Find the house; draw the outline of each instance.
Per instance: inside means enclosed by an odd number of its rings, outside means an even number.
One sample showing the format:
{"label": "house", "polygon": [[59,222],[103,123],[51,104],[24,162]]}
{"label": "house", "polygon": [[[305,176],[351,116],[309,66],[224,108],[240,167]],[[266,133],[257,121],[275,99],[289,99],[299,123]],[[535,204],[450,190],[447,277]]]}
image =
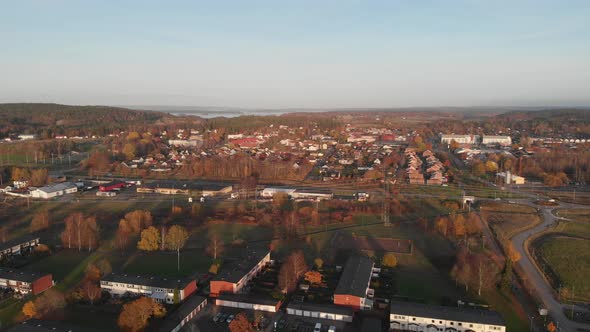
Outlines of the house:
{"label": "house", "polygon": [[126,183],[122,181],[115,180],[115,181],[108,182],[100,185],[99,187],[99,191],[103,192],[107,192],[120,189],[125,187],[126,185]]}
{"label": "house", "polygon": [[485,310],[479,310],[470,308],[450,307],[438,306],[415,303],[392,301],[390,304],[390,330],[401,331],[443,331],[466,332],[506,332],[506,326],[505,322],[497,312]]}
{"label": "house", "polygon": [[242,256],[235,259],[223,265],[221,272],[216,275],[210,282],[210,288],[211,296],[216,297],[223,293],[228,293],[232,294],[239,293],[241,289],[265,267],[270,261],[270,251],[265,248],[258,248],[256,249],[248,249],[244,251]]}
{"label": "house", "polygon": [[57,197],[66,194],[74,193],[78,191],[76,184],[71,182],[65,182],[49,185],[31,190],[31,197],[36,198],[40,198],[47,199]]}
{"label": "house", "polygon": [[36,246],[40,244],[40,237],[32,235],[27,235],[22,237],[5,242],[0,245],[0,259],[14,255],[21,254],[25,252],[32,252]]}
{"label": "house", "polygon": [[353,318],[354,312],[351,308],[328,304],[323,304],[301,303],[292,302],[287,305],[286,310],[287,314],[296,316],[305,317],[317,318],[336,321],[352,322]]}
{"label": "house", "polygon": [[220,294],[215,300],[215,304],[218,306],[222,306],[236,308],[253,310],[260,311],[271,312],[276,313],[279,309],[282,302],[273,298],[267,298],[255,296],[240,294]]}
{"label": "house", "polygon": [[505,172],[500,172],[496,174],[497,177],[501,179],[503,183],[508,184],[513,184],[520,185],[525,184],[525,178],[523,177],[512,174],[511,174],[510,170]]}
{"label": "house", "polygon": [[374,264],[372,260],[367,257],[357,255],[349,258],[346,263],[334,294],[334,304],[338,305],[351,307],[355,310],[364,309],[372,310],[373,301],[369,299],[373,294],[373,290],[369,288],[370,282],[373,274]]}
{"label": "house", "polygon": [[120,296],[129,293],[149,297],[159,302],[170,304],[176,303],[176,301],[180,302],[196,291],[197,287],[195,279],[182,279],[141,276],[122,275],[112,273],[102,278],[100,282],[101,289],[108,292],[114,296]]}
{"label": "house", "polygon": [[14,292],[26,295],[30,294],[35,295],[39,294],[54,285],[52,274],[40,274],[28,272],[12,270],[0,269],[0,288],[13,290]]}
{"label": "house", "polygon": [[207,298],[201,296],[193,295],[187,299],[174,311],[166,316],[164,321],[161,326],[156,330],[159,332],[179,332],[185,324],[195,317],[197,313],[201,311],[207,304]]}
{"label": "house", "polygon": [[487,145],[494,144],[498,144],[504,146],[509,146],[513,143],[510,136],[500,136],[488,135],[484,135],[482,139],[482,144]]}

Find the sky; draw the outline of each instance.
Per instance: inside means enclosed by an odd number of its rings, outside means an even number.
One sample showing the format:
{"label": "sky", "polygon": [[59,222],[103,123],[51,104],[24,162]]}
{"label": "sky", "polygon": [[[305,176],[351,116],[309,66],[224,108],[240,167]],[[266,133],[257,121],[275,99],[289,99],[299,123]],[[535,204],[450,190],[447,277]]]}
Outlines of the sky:
{"label": "sky", "polygon": [[253,108],[353,108],[447,106],[590,106],[590,1],[546,0],[432,0],[355,0],[267,0],[158,1],[100,0],[0,0],[0,102],[53,102],[66,104],[212,106]]}

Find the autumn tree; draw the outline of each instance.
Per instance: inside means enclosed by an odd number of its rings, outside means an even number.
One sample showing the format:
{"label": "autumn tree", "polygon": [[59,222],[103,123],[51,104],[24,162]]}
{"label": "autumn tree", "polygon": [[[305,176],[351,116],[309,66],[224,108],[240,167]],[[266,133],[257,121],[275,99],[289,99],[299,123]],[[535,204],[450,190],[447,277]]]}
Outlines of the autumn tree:
{"label": "autumn tree", "polygon": [[31,222],[30,227],[30,232],[35,232],[49,228],[49,214],[48,210],[45,209],[35,214]]}
{"label": "autumn tree", "polygon": [[466,223],[465,219],[462,214],[456,214],[453,219],[453,228],[455,237],[458,238],[465,236],[466,232]]}
{"label": "autumn tree", "polygon": [[302,250],[297,250],[290,254],[287,258],[281,267],[278,278],[279,286],[283,293],[287,293],[296,289],[297,283],[299,279],[308,269],[303,252]]}
{"label": "autumn tree", "polygon": [[43,186],[47,184],[48,176],[48,170],[45,168],[38,168],[40,169],[35,169],[31,170],[30,181],[31,185],[34,186],[38,187]]}
{"label": "autumn tree", "polygon": [[50,314],[62,309],[65,308],[66,304],[65,298],[63,294],[52,288],[47,290],[33,300],[26,302],[22,309],[22,312],[26,317],[31,318],[43,318]]}
{"label": "autumn tree", "polygon": [[397,259],[394,253],[388,252],[383,257],[382,261],[382,265],[388,267],[393,267],[397,266]]}
{"label": "autumn tree", "polygon": [[160,231],[156,228],[154,226],[150,226],[142,231],[140,240],[137,245],[138,249],[146,251],[157,251],[160,247]]}
{"label": "autumn tree", "polygon": [[77,248],[80,252],[83,248],[87,248],[90,251],[97,246],[99,234],[99,228],[96,222],[96,218],[93,216],[86,216],[82,213],[76,212],[67,217],[65,221],[65,228],[60,237],[63,245],[68,248]]}
{"label": "autumn tree", "polygon": [[126,214],[124,217],[125,220],[128,221],[128,226],[133,233],[138,233],[142,230],[152,225],[153,221],[153,218],[150,211],[146,210],[136,210]]}
{"label": "autumn tree", "polygon": [[210,237],[209,244],[206,250],[213,258],[215,260],[217,260],[219,256],[223,253],[224,249],[224,243],[222,239],[216,234],[211,234]]}
{"label": "autumn tree", "polygon": [[304,278],[307,281],[312,284],[320,284],[322,281],[322,275],[320,272],[316,271],[309,271],[305,273]]}
{"label": "autumn tree", "polygon": [[319,269],[321,269],[323,267],[324,261],[323,262],[322,258],[318,257],[319,258],[314,259],[314,265]]}
{"label": "autumn tree", "polygon": [[147,297],[140,297],[140,298],[124,305],[117,322],[119,327],[124,331],[135,332],[141,331],[147,327],[149,319],[153,317],[159,318],[164,316],[166,312],[165,308],[163,306],[152,299]]}
{"label": "autumn tree", "polygon": [[168,230],[165,242],[165,248],[169,250],[173,250],[177,252],[177,267],[180,271],[180,250],[184,247],[189,236],[187,230],[183,227],[178,225],[174,225]]}
{"label": "autumn tree", "polygon": [[37,310],[36,308],[33,300],[29,300],[31,301],[27,301],[23,306],[22,311],[23,315],[27,318],[32,318],[36,316],[37,314]]}
{"label": "autumn tree", "polygon": [[238,313],[229,325],[229,328],[230,332],[254,332],[252,325],[244,313],[240,312],[242,313]]}

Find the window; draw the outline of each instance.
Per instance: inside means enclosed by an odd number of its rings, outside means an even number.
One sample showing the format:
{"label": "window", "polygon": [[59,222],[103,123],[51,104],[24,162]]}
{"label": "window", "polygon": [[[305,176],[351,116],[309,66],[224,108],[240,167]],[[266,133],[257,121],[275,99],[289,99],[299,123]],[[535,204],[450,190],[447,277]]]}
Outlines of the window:
{"label": "window", "polygon": [[416,321],[416,318],[412,318],[413,321]]}

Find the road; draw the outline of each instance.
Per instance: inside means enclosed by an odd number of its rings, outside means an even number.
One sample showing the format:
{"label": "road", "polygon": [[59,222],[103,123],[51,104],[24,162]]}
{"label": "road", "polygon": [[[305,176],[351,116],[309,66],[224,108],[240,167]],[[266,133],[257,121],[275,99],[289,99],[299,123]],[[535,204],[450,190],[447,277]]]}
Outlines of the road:
{"label": "road", "polygon": [[[545,280],[535,265],[526,251],[525,244],[527,239],[555,224],[561,217],[556,217],[553,213],[556,208],[589,208],[586,206],[582,206],[564,203],[560,203],[560,206],[554,207],[541,208],[542,223],[535,227],[518,234],[511,239],[515,248],[519,251],[521,258],[518,263],[524,271],[528,280],[531,284],[554,320],[561,331],[575,331],[578,329],[590,329],[590,324],[586,324],[574,322],[568,319],[563,312],[564,305],[555,299],[553,289]],[[518,202],[533,206],[532,202],[527,203],[522,200]]]}

